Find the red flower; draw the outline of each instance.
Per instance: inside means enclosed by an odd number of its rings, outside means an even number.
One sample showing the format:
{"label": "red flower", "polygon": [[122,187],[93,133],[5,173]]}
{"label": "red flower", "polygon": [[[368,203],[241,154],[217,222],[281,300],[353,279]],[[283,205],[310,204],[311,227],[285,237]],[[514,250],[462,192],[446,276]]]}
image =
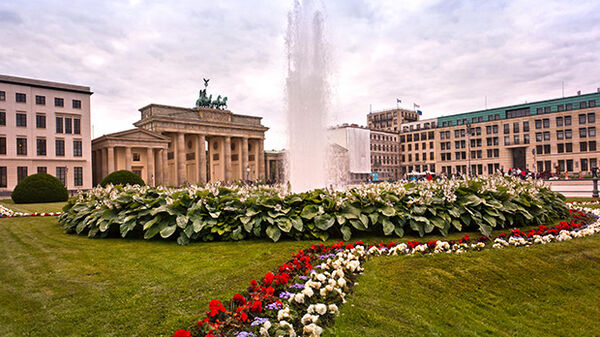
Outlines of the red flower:
{"label": "red flower", "polygon": [[233,300],[237,303],[238,303],[242,305],[246,303],[246,301],[245,297],[240,294],[236,294],[233,296]]}
{"label": "red flower", "polygon": [[345,248],[348,249],[352,249],[355,247],[351,244],[348,244],[348,246],[347,244]]}
{"label": "red flower", "polygon": [[254,301],[251,306],[250,310],[254,312],[262,312],[262,302],[260,301]]}
{"label": "red flower", "polygon": [[188,331],[184,329],[183,329],[176,331],[173,336],[174,337],[191,337],[191,333]]}
{"label": "red flower", "polygon": [[240,320],[243,322],[246,322],[248,318],[248,316],[245,312],[241,312],[240,316]]}
{"label": "red flower", "polygon": [[257,282],[254,280],[251,281],[251,285],[253,288],[257,288]]}
{"label": "red flower", "polygon": [[214,337],[214,335],[212,331],[212,330],[204,337]]}
{"label": "red flower", "polygon": [[263,282],[265,285],[269,285],[273,282],[274,278],[274,274],[270,272],[266,274],[263,280]]}
{"label": "red flower", "polygon": [[216,300],[211,300],[209,303],[210,312],[207,314],[209,315],[212,317],[213,317],[217,315],[221,312],[226,312],[226,310],[222,303],[220,301]]}
{"label": "red flower", "polygon": [[265,291],[267,295],[272,295],[274,292],[274,288],[271,286],[269,286]]}

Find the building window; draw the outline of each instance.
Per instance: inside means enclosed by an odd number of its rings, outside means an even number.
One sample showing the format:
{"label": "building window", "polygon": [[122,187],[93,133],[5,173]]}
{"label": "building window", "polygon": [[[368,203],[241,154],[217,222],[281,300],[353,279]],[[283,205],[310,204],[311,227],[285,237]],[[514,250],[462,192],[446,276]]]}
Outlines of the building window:
{"label": "building window", "polygon": [[27,138],[17,138],[17,155],[27,155]]}
{"label": "building window", "polygon": [[589,101],[588,102],[588,106],[591,108],[596,106],[596,102],[595,100],[591,100]]}
{"label": "building window", "polygon": [[0,155],[6,155],[6,150],[7,146],[6,137],[2,136],[1,138],[0,136]]}
{"label": "building window", "polygon": [[504,139],[504,145],[510,145],[510,136],[505,136]]}
{"label": "building window", "polygon": [[579,134],[580,138],[586,138],[587,136],[587,129],[585,128],[580,128],[579,130]]}
{"label": "building window", "polygon": [[549,107],[544,107],[544,113],[550,113],[551,112],[551,108],[548,106]]}
{"label": "building window", "polygon": [[542,140],[542,134],[543,133],[539,132],[537,133],[536,134],[536,142],[541,142]]}
{"label": "building window", "polygon": [[588,143],[588,147],[589,151],[596,151],[596,141],[591,141]]}
{"label": "building window", "polygon": [[17,167],[17,182],[19,183],[25,178],[28,176],[28,169],[29,168],[20,166],[21,167]]}
{"label": "building window", "polygon": [[524,121],[523,124],[523,131],[525,132],[529,132],[529,123],[528,121]]}
{"label": "building window", "polygon": [[21,103],[26,103],[26,94],[22,93],[17,93],[16,92],[15,97],[16,102]]}
{"label": "building window", "polygon": [[537,129],[541,129],[542,127],[542,120],[538,119],[539,120],[535,120],[535,128]]}
{"label": "building window", "polygon": [[536,110],[536,114],[542,114],[543,112],[543,108],[539,107],[541,108],[537,108]]}
{"label": "building window", "polygon": [[565,116],[564,119],[564,125],[566,126],[570,126],[572,124],[572,120],[571,116]]}
{"label": "building window", "polygon": [[39,166],[38,168],[37,166],[37,173],[47,173],[47,167],[43,166]]}
{"label": "building window", "polygon": [[7,167],[1,166],[0,167],[0,187],[7,187]]}
{"label": "building window", "polygon": [[65,125],[64,126],[64,130],[66,134],[71,134],[72,132],[72,119],[68,117],[65,117],[64,120]]}
{"label": "building window", "polygon": [[543,128],[549,128],[550,126],[549,119],[545,118],[544,120],[543,118]]}
{"label": "building window", "polygon": [[573,161],[572,159],[568,159],[567,161],[566,159],[566,169],[568,172],[572,172],[573,170]]}
{"label": "building window", "polygon": [[82,186],[83,184],[83,168],[81,167],[74,167],[74,186]]}
{"label": "building window", "polygon": [[[559,143],[558,145],[557,143],[557,152],[560,153],[564,153],[564,145],[563,143]],[[540,146],[539,146],[540,148],[542,147]]]}
{"label": "building window", "polygon": [[586,152],[587,150],[587,144],[588,146],[587,142],[581,142],[579,143],[580,147],[580,152]]}
{"label": "building window", "polygon": [[37,95],[35,97],[36,101],[36,105],[45,105],[45,96],[41,96]]}
{"label": "building window", "polygon": [[564,139],[564,132],[562,130],[558,130],[557,133],[557,140],[561,140]]}
{"label": "building window", "polygon": [[556,126],[558,127],[562,127],[563,125],[563,117],[556,117]]}
{"label": "building window", "polygon": [[580,107],[578,108],[583,109],[587,108],[587,102],[585,101],[581,102],[580,103]]}
{"label": "building window", "polygon": [[580,165],[581,171],[588,171],[588,160],[586,159],[580,159]]}
{"label": "building window", "polygon": [[61,117],[56,117],[56,133],[63,133],[63,118]]}
{"label": "building window", "polygon": [[566,129],[565,132],[565,139],[572,139],[572,130],[570,129]]}
{"label": "building window", "polygon": [[64,139],[56,139],[55,142],[55,155],[58,156],[64,156],[65,154],[65,143]]}
{"label": "building window", "polygon": [[82,155],[82,141],[80,140],[74,140],[73,143],[73,155],[76,157],[81,157]]}
{"label": "building window", "polygon": [[584,114],[580,114],[579,117],[579,124],[585,124],[586,122],[586,115]]}
{"label": "building window", "polygon": [[45,129],[46,127],[46,116],[42,114],[37,114],[36,117],[36,127],[39,128]]}
{"label": "building window", "polygon": [[65,167],[56,167],[56,178],[60,181],[66,186],[66,172],[67,168]]}
{"label": "building window", "polygon": [[36,141],[37,153],[38,156],[45,156],[46,154],[46,139],[42,138],[38,138]]}
{"label": "building window", "polygon": [[0,91],[0,101],[5,101],[6,99],[6,95],[5,91]]}
{"label": "building window", "polygon": [[81,109],[81,101],[79,100],[72,100],[72,108],[75,109]]}
{"label": "building window", "polygon": [[529,134],[525,134],[524,137],[524,144],[529,144],[530,142],[530,138]]}
{"label": "building window", "polygon": [[588,122],[589,123],[595,123],[595,113],[589,113],[587,114]]}
{"label": "building window", "polygon": [[133,161],[139,162],[140,160],[140,153],[134,152],[133,155]]}
{"label": "building window", "polygon": [[558,112],[563,111],[564,111],[564,105],[560,104],[562,105],[557,105],[557,110]]}
{"label": "building window", "polygon": [[81,127],[81,122],[79,118],[74,118],[73,121],[73,133],[76,134],[81,134],[81,130],[80,125]]}
{"label": "building window", "polygon": [[565,143],[565,151],[568,153],[573,152],[573,150],[572,143]]}
{"label": "building window", "polygon": [[504,134],[509,134],[510,132],[510,125],[508,124],[504,124]]}
{"label": "building window", "polygon": [[64,99],[62,98],[54,98],[54,103],[55,107],[64,107]]}
{"label": "building window", "polygon": [[514,133],[518,133],[520,132],[519,129],[519,124],[518,122],[514,122],[513,125],[513,131]]}
{"label": "building window", "polygon": [[572,103],[568,103],[567,105],[566,103],[566,110],[569,111],[573,109]]}
{"label": "building window", "polygon": [[547,144],[543,146],[544,150],[544,154],[550,154],[551,152],[551,148],[550,144]]}
{"label": "building window", "polygon": [[588,130],[588,137],[594,137],[596,136],[595,127],[589,127]]}
{"label": "building window", "polygon": [[26,127],[27,125],[27,115],[24,113],[17,113],[16,116],[16,126],[19,127]]}
{"label": "building window", "polygon": [[514,144],[520,144],[520,139],[519,135],[514,135]]}
{"label": "building window", "polygon": [[0,124],[1,126],[5,126],[6,124],[6,112],[4,111],[0,111]]}
{"label": "building window", "polygon": [[545,132],[543,133],[544,139],[544,141],[549,141],[550,139],[550,132]]}

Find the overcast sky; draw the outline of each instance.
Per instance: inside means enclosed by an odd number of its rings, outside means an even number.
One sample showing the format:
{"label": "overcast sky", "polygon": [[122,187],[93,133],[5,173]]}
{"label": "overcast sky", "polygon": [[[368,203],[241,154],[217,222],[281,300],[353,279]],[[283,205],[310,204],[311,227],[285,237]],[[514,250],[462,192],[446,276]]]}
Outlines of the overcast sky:
{"label": "overcast sky", "polygon": [[[138,109],[150,103],[192,107],[203,85],[202,77],[210,78],[209,93],[227,95],[230,109],[235,113],[262,116],[264,125],[268,126],[266,149],[283,148],[286,142],[284,88],[286,74],[285,31],[292,0],[146,1],[79,1],[0,0],[0,73],[90,86],[94,92],[92,99],[92,120],[95,136],[127,129],[140,117]],[[396,98],[401,98],[406,108],[419,103],[425,118],[482,109],[487,95],[488,108],[561,96],[561,81],[565,81],[565,95],[595,91],[600,85],[600,1],[469,1],[325,0],[326,36],[329,45],[332,94],[331,114],[333,121],[364,124],[371,104],[374,111],[395,106]]]}

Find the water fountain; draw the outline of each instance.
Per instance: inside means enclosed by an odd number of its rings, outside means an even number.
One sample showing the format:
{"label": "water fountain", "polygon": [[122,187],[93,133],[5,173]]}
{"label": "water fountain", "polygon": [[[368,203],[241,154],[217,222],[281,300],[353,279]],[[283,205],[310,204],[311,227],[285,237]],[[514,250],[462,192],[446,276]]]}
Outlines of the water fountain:
{"label": "water fountain", "polygon": [[288,74],[286,86],[287,102],[288,136],[288,171],[290,184],[293,192],[304,191],[318,187],[325,187],[328,183],[328,173],[326,121],[329,91],[327,78],[328,74],[327,55],[323,35],[323,13],[318,3],[312,0],[301,1],[296,0],[293,9],[289,14],[286,44],[288,61]]}

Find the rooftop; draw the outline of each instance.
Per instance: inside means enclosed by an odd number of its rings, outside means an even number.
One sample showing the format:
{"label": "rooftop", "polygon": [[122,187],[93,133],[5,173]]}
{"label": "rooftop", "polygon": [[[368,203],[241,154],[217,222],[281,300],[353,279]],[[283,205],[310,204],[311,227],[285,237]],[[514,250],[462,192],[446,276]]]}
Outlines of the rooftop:
{"label": "rooftop", "polygon": [[48,81],[28,78],[19,77],[7,75],[0,75],[0,83],[5,83],[19,85],[25,85],[33,87],[41,88],[67,91],[88,94],[92,94],[90,87],[86,86],[77,85],[55,82]]}

